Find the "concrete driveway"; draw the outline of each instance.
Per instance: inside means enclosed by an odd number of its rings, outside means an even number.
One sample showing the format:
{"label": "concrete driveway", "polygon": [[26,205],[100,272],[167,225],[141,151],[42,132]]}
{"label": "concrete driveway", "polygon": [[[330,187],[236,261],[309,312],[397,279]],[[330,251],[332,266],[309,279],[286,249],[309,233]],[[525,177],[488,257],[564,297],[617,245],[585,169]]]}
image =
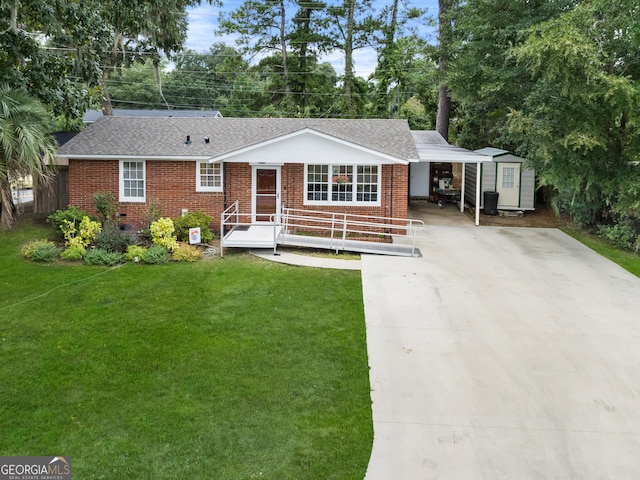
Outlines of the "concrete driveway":
{"label": "concrete driveway", "polygon": [[461,479],[637,479],[640,475],[640,280],[555,229],[478,227],[429,227],[429,237],[420,243],[423,259],[362,256],[362,271],[374,420],[374,444],[366,480]]}

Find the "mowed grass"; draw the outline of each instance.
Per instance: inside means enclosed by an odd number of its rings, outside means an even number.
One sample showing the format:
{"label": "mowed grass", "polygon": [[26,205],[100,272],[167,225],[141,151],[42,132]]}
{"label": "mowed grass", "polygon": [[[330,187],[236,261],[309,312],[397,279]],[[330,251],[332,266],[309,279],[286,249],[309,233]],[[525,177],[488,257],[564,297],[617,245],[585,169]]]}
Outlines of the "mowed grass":
{"label": "mowed grass", "polygon": [[612,261],[636,276],[640,277],[640,256],[632,252],[622,250],[614,246],[608,241],[596,235],[592,234],[571,226],[565,226],[562,230],[569,235],[606,258]]}
{"label": "mowed grass", "polygon": [[19,246],[31,238],[45,238],[50,230],[26,221],[14,231],[0,234],[0,455],[71,455],[74,479],[363,479],[372,446],[372,424],[361,283],[358,272],[291,267],[238,254],[194,264],[171,264],[163,267],[128,264],[114,269],[63,264],[39,265],[20,259]]}

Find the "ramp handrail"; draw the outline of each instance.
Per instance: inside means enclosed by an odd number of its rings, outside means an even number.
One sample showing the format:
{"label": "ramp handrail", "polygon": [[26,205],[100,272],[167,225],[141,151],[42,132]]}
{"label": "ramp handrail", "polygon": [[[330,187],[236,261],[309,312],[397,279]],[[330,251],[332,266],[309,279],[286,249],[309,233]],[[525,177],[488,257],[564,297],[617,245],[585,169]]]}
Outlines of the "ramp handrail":
{"label": "ramp handrail", "polygon": [[[283,243],[285,234],[301,230],[317,232],[329,239],[329,250],[346,250],[349,237],[355,236],[376,237],[393,242],[399,238],[410,240],[411,254],[415,256],[417,233],[424,230],[425,225],[423,221],[414,219],[375,216],[315,210],[310,210],[282,207],[281,212],[270,216],[269,222],[255,222],[252,214],[239,212],[239,205],[237,200],[222,212],[220,230],[220,256],[223,256],[225,238],[240,226],[265,225],[273,224],[273,248],[276,255],[277,245]],[[225,233],[226,227],[230,230]]]}
{"label": "ramp handrail", "polygon": [[351,214],[340,212],[333,212],[287,208],[283,208],[280,217],[283,232],[288,232],[292,229],[299,228],[327,232],[331,241],[330,250],[344,250],[349,235],[378,236],[385,239],[390,239],[404,237],[411,241],[412,254],[415,254],[415,247],[416,235],[419,230],[423,229],[425,225],[423,221],[412,219]]}

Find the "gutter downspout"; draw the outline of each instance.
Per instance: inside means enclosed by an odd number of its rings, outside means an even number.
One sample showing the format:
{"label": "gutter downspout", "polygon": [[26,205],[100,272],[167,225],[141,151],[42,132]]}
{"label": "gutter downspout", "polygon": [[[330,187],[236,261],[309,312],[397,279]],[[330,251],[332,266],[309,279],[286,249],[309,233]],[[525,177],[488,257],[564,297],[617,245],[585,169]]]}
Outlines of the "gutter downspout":
{"label": "gutter downspout", "polygon": [[389,216],[390,218],[394,218],[393,211],[394,186],[395,164],[391,164],[391,181],[390,188],[391,192],[390,207]]}

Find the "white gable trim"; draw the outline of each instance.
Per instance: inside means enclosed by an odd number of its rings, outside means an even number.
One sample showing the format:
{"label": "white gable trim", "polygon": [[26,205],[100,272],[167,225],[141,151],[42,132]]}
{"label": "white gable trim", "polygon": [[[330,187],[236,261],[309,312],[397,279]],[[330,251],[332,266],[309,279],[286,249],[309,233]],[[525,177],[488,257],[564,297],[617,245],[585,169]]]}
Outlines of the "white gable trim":
{"label": "white gable trim", "polygon": [[[310,134],[360,151],[377,158],[380,164],[386,164],[390,163],[397,164],[408,164],[409,160],[400,158],[341,139],[318,131],[307,127],[297,131],[245,147],[211,158],[210,162],[220,161],[223,160],[231,163],[236,162],[245,163],[246,159],[240,159],[234,160],[234,158],[261,148],[291,139],[301,135]],[[304,158],[300,158],[295,161],[284,159],[279,163],[307,163]],[[335,159],[327,159],[327,163],[335,162]]]}

